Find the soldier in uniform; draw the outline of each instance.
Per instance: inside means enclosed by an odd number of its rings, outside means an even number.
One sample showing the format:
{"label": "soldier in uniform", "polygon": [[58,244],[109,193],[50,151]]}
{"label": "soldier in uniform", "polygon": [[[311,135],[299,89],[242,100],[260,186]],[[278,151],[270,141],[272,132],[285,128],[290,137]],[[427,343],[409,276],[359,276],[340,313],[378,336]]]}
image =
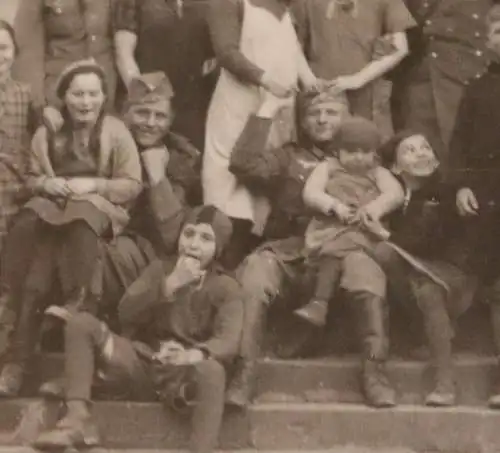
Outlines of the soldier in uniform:
{"label": "soldier in uniform", "polygon": [[485,70],[488,60],[485,45],[485,16],[491,5],[492,0],[405,0],[406,5],[418,23],[418,26],[408,31],[410,50],[409,55],[393,74],[393,86],[392,105],[394,125],[396,130],[408,128],[422,132],[430,141],[439,158],[441,168],[446,174],[449,167],[449,143],[457,111],[464,88],[471,79],[478,78]]}

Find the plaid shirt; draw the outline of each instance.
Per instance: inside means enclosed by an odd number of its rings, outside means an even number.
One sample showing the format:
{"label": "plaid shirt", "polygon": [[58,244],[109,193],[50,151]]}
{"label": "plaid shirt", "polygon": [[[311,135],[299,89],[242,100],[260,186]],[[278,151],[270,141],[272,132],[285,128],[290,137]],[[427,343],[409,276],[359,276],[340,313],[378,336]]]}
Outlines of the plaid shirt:
{"label": "plaid shirt", "polygon": [[23,185],[23,180],[29,161],[31,132],[34,126],[35,110],[32,103],[30,90],[28,86],[19,82],[10,79],[0,85],[0,250],[2,238],[6,234],[11,218],[19,211],[19,193]]}

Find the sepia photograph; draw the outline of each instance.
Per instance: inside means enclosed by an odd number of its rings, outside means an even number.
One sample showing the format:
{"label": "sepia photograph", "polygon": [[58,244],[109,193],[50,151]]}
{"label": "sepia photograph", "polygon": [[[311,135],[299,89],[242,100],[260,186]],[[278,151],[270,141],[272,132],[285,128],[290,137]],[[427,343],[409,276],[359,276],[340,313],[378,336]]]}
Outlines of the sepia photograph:
{"label": "sepia photograph", "polygon": [[0,453],[500,453],[500,0],[0,0]]}

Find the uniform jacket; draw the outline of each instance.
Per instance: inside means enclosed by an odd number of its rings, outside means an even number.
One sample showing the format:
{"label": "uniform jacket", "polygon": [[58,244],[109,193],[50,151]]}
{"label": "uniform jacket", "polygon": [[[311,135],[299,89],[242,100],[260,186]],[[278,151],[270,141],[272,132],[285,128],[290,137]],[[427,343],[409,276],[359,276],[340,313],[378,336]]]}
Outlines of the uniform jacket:
{"label": "uniform jacket", "polygon": [[[409,55],[396,69],[392,75],[396,85],[395,91],[402,91],[403,95],[410,96],[412,84],[430,83],[438,130],[442,143],[448,147],[464,86],[471,80],[480,76],[484,71],[488,63],[488,54],[485,47],[485,16],[491,5],[493,0],[405,0],[408,7],[418,23],[418,27],[408,30],[410,49]],[[421,124],[426,125],[426,119],[422,117]]]}

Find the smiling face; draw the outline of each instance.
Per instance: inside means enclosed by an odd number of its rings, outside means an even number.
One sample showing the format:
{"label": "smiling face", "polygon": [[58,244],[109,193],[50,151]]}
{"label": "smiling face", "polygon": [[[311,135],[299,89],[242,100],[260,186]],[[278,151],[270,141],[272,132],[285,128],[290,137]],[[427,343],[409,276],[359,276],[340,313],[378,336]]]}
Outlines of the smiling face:
{"label": "smiling face", "polygon": [[214,259],[216,255],[217,246],[215,233],[211,225],[204,223],[197,224],[186,224],[183,229],[179,238],[178,249],[179,257],[187,257],[198,260],[202,269],[207,268]]}
{"label": "smiling face", "polygon": [[305,131],[311,140],[316,143],[329,142],[334,138],[340,126],[342,120],[348,113],[347,106],[343,103],[325,102],[311,105],[305,110],[302,124]]}
{"label": "smiling face", "polygon": [[10,73],[15,56],[15,46],[11,36],[8,31],[4,29],[0,29],[0,77],[4,77]]}
{"label": "smiling face", "polygon": [[395,173],[404,174],[415,177],[427,177],[433,174],[438,166],[438,161],[431,146],[425,137],[421,135],[413,135],[401,141],[396,150],[396,159],[393,169]]}
{"label": "smiling face", "polygon": [[173,118],[171,104],[170,100],[165,98],[153,102],[131,105],[126,115],[126,121],[138,145],[144,148],[148,148],[159,145],[167,133],[170,127]]}
{"label": "smiling face", "polygon": [[69,115],[74,123],[83,125],[88,124],[94,124],[97,120],[100,114],[106,99],[103,89],[103,85],[101,80],[97,74],[93,73],[83,73],[75,76],[72,80],[65,94],[64,99]]}

